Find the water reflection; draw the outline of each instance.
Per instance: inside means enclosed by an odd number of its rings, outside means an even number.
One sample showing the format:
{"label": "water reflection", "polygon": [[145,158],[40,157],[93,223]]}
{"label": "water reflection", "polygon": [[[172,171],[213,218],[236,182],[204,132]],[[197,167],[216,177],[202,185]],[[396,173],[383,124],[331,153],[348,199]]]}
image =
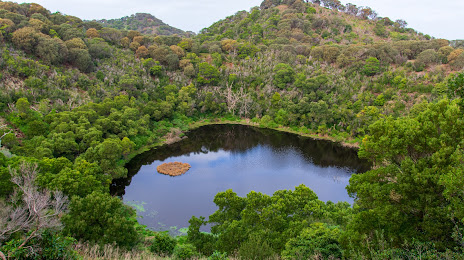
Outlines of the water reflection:
{"label": "water reflection", "polygon": [[[208,216],[216,210],[213,200],[215,194],[231,188],[242,197],[252,190],[269,194],[281,189],[292,189],[302,183],[314,190],[322,201],[353,201],[348,196],[345,188],[352,173],[368,170],[367,163],[358,159],[355,151],[324,141],[317,141],[291,134],[239,125],[215,125],[202,127],[187,134],[188,138],[178,143],[147,152],[133,159],[128,166],[129,178],[114,181],[111,192],[123,197],[125,202],[139,205],[139,214],[143,217],[140,222],[152,228],[160,230],[167,229],[171,226],[186,227],[191,215]],[[192,167],[187,174],[177,177],[161,175],[156,172],[156,167],[162,163],[176,161],[189,163]]]}

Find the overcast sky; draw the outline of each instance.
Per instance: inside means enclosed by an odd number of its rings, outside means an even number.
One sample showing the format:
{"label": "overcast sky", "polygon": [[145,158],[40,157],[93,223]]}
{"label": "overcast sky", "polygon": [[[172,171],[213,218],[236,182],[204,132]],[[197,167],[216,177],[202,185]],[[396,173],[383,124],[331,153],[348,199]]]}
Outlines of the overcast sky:
{"label": "overcast sky", "polygon": [[[248,10],[252,7],[260,4],[263,0],[134,0],[36,0],[28,2],[37,2],[53,12],[58,11],[84,19],[101,19],[118,18],[140,12],[150,13],[170,25],[183,30],[188,30],[196,32],[227,16],[231,15],[241,10]],[[359,6],[368,6],[375,10],[382,17],[389,16],[392,20],[403,19],[408,22],[408,26],[426,34],[439,38],[454,39],[464,39],[464,31],[462,27],[464,23],[464,0],[446,0],[437,2],[436,0],[352,0],[348,1],[342,0],[344,4],[350,2]]]}

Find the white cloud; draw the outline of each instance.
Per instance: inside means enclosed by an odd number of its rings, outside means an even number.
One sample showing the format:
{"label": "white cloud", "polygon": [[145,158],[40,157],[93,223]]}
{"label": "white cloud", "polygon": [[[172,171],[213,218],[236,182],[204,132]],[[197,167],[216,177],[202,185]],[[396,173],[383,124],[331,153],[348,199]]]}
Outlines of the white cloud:
{"label": "white cloud", "polygon": [[455,39],[464,39],[464,33],[459,29],[460,25],[464,24],[464,16],[461,15],[462,10],[464,10],[464,1],[460,0],[448,0],[438,2],[434,0],[354,0],[346,1],[342,3],[350,2],[359,6],[369,6],[379,14],[379,16],[391,18],[393,20],[402,19],[408,22],[408,26],[418,31],[438,38]]}

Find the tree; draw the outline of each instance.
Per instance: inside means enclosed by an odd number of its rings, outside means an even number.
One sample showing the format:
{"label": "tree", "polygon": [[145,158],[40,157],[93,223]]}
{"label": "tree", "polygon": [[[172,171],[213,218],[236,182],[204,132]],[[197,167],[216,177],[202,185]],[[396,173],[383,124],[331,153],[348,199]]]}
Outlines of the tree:
{"label": "tree", "polygon": [[150,56],[148,55],[150,55],[148,50],[145,46],[142,46],[138,47],[138,48],[136,52],[136,56],[139,58],[146,58]]}
{"label": "tree", "polygon": [[123,156],[127,159],[127,157],[135,148],[135,143],[130,140],[129,138],[125,137],[121,140],[122,152]]}
{"label": "tree", "polygon": [[37,45],[39,36],[37,32],[34,28],[30,27],[26,27],[19,29],[13,33],[13,35],[12,40],[15,45],[24,50],[27,52],[32,53]]}
{"label": "tree", "polygon": [[[251,255],[253,250],[257,250],[256,246],[267,244],[268,246],[266,250],[259,252],[264,255],[276,253],[280,253],[284,248],[288,240],[301,232],[307,225],[307,223],[319,218],[326,212],[327,208],[325,204],[317,199],[317,196],[308,188],[303,185],[299,185],[294,191],[285,190],[276,192],[271,196],[252,191],[244,198],[238,196],[233,191],[229,190],[217,194],[214,199],[215,204],[218,206],[218,210],[209,217],[209,221],[212,225],[211,231],[214,237],[208,238],[204,236],[191,236],[191,240],[213,241],[217,239],[216,246],[218,251],[231,253],[238,249],[247,255]],[[194,231],[198,229],[197,225],[202,223],[201,219],[192,218],[190,222]],[[324,216],[330,218],[330,213]],[[242,249],[240,245],[246,245]],[[259,245],[253,245],[259,242]]]}
{"label": "tree", "polygon": [[87,46],[81,38],[74,38],[72,39],[65,42],[65,43],[68,49],[87,49]]}
{"label": "tree", "polygon": [[[22,242],[15,248],[18,250],[24,247],[33,239],[40,235],[43,230],[50,228],[55,228],[60,226],[59,216],[65,212],[67,205],[67,198],[59,192],[52,193],[47,190],[38,188],[35,183],[38,172],[38,165],[24,162],[19,165],[18,169],[10,169],[11,181],[16,185],[15,192],[11,197],[12,203],[6,204],[0,200],[0,241],[6,241],[11,235],[20,233]],[[32,249],[36,245],[30,245]]]}
{"label": "tree", "polygon": [[414,63],[414,67],[419,71],[424,69],[433,64],[440,62],[440,57],[438,53],[434,50],[433,49],[429,49],[422,52],[418,55],[416,60]]}
{"label": "tree", "polygon": [[175,53],[178,57],[180,59],[185,56],[185,51],[180,47],[176,45],[173,45],[169,47],[173,53]]}
{"label": "tree", "polygon": [[369,57],[365,62],[365,64],[363,70],[364,74],[368,76],[372,76],[375,75],[380,72],[380,62],[377,58],[373,57]]}
{"label": "tree", "polygon": [[113,53],[113,49],[108,43],[103,41],[100,38],[99,41],[95,40],[96,41],[90,41],[88,50],[91,57],[99,59],[109,58],[111,57]]}
{"label": "tree", "polygon": [[86,32],[86,37],[91,38],[98,38],[100,36],[97,30],[98,29],[93,28],[89,28]]}
{"label": "tree", "polygon": [[127,48],[131,45],[129,44],[131,43],[129,38],[127,37],[125,37],[121,39],[120,42],[121,46],[125,48]]}
{"label": "tree", "polygon": [[141,46],[139,42],[131,42],[129,46],[130,49],[135,52],[137,49],[138,51],[139,46],[140,48]]}
{"label": "tree", "polygon": [[41,58],[44,62],[48,64],[59,65],[67,59],[68,53],[68,49],[64,42],[58,38],[40,37],[36,50],[37,56]]}
{"label": "tree", "polygon": [[0,18],[0,32],[5,33],[9,33],[13,32],[15,24],[14,23],[14,22],[9,19],[6,19]]}
{"label": "tree", "polygon": [[69,54],[69,58],[73,65],[77,67],[80,71],[85,72],[89,72],[93,70],[94,66],[93,62],[88,50],[84,49],[73,48],[75,49],[70,49]]}
{"label": "tree", "polygon": [[39,32],[46,33],[49,31],[49,28],[47,24],[42,21],[37,19],[31,18],[29,21],[30,26]]}
{"label": "tree", "polygon": [[363,139],[359,153],[359,157],[368,158],[374,163],[374,169],[363,174],[353,175],[347,188],[351,196],[355,197],[355,203],[360,209],[349,226],[349,239],[353,242],[367,239],[374,240],[375,231],[383,233],[386,240],[391,242],[392,246],[399,247],[406,241],[416,240],[433,242],[439,248],[452,248],[458,244],[452,239],[453,230],[463,228],[463,222],[456,222],[464,217],[458,205],[464,203],[461,194],[463,187],[457,188],[464,173],[462,165],[462,149],[464,133],[464,122],[458,101],[441,100],[437,103],[428,104],[424,110],[415,116],[396,119],[390,117],[379,120],[369,127],[370,134]]}
{"label": "tree", "polygon": [[199,71],[197,80],[199,84],[206,85],[216,85],[219,83],[220,75],[218,69],[206,62],[204,62],[199,64]]}
{"label": "tree", "polygon": [[191,50],[193,46],[193,40],[189,38],[185,38],[180,42],[179,42],[178,46],[187,51],[191,51]]}
{"label": "tree", "polygon": [[176,70],[179,66],[179,58],[176,54],[172,53],[166,56],[166,63],[167,67],[171,70]]}
{"label": "tree", "polygon": [[16,107],[18,111],[19,112],[21,117],[25,118],[30,111],[30,104],[26,98],[19,98],[16,103]]}
{"label": "tree", "polygon": [[274,79],[273,84],[282,89],[285,89],[288,85],[293,83],[295,79],[296,74],[291,66],[287,64],[282,63],[278,63],[275,67],[273,71],[274,73]]}
{"label": "tree", "polygon": [[120,43],[120,42],[123,37],[122,33],[118,30],[113,28],[105,27],[100,30],[100,37],[114,44]]}
{"label": "tree", "polygon": [[132,248],[138,242],[139,237],[135,228],[136,220],[135,210],[128,206],[123,204],[119,198],[110,196],[109,194],[97,192],[94,192],[83,198],[73,197],[70,206],[69,213],[62,218],[65,227],[64,231],[76,238],[98,243],[103,244],[107,244],[116,243],[119,247]]}

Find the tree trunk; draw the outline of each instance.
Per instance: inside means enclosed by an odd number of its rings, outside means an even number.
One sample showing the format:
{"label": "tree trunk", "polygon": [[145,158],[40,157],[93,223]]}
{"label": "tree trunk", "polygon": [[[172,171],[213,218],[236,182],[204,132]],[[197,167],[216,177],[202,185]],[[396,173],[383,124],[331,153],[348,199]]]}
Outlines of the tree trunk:
{"label": "tree trunk", "polygon": [[3,260],[7,260],[6,257],[3,252],[0,251],[0,258]]}

